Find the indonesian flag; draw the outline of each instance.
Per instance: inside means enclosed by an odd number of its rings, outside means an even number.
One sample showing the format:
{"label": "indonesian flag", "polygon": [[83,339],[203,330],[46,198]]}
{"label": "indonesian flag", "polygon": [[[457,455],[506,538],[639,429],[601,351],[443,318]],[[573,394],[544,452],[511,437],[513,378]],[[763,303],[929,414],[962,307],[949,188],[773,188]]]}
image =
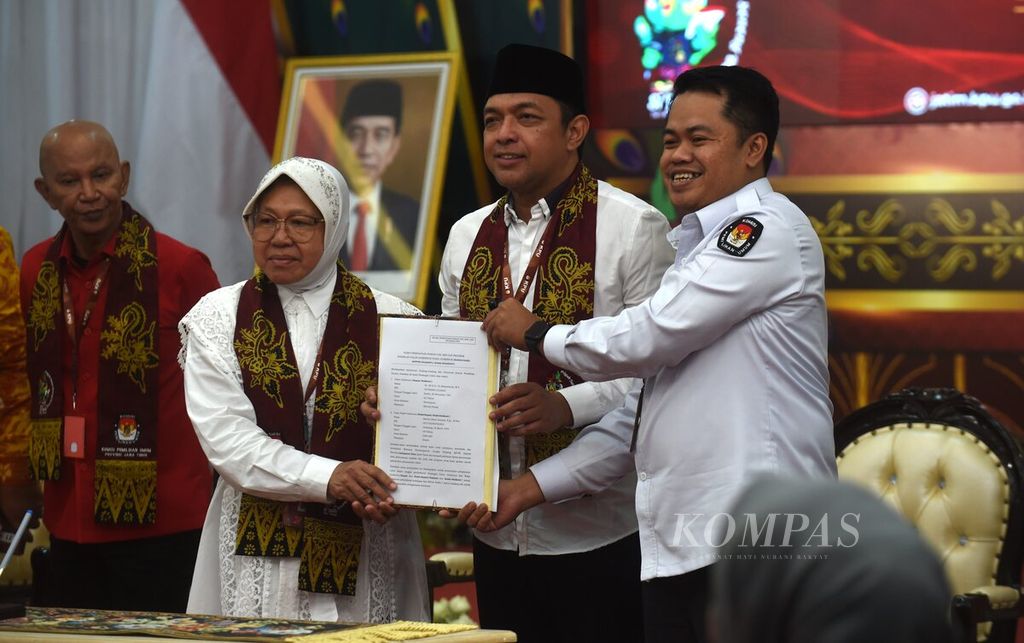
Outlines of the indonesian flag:
{"label": "indonesian flag", "polygon": [[269,166],[280,99],[280,67],[272,29],[270,0],[231,2],[219,0],[160,0],[152,3],[133,0],[35,0],[31,2],[0,2],[0,118],[4,124],[0,138],[0,192],[6,196],[0,222],[12,233],[19,253],[56,231],[62,221],[35,192],[31,183],[37,175],[38,142],[52,125],[74,118],[99,121],[113,133],[122,157],[133,165],[127,199],[161,231],[207,253],[224,285],[249,277],[253,266],[251,246],[241,226],[241,209]]}

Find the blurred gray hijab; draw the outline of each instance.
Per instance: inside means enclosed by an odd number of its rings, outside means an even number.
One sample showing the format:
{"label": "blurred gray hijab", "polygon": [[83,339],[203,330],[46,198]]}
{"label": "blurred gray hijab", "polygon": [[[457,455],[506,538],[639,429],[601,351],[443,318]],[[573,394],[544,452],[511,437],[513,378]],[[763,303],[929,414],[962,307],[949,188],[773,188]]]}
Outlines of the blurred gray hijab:
{"label": "blurred gray hijab", "polygon": [[[951,594],[941,563],[914,528],[870,492],[843,482],[769,477],[756,480],[739,497],[731,513],[736,523],[736,530],[719,552],[721,559],[712,566],[711,631],[717,631],[717,643],[946,643],[952,639],[948,616]],[[745,527],[748,514],[754,514],[760,527],[771,513],[776,515],[773,533],[754,539]],[[789,546],[783,546],[787,516],[795,514]],[[802,522],[801,515],[808,517],[806,530],[794,531]]]}
{"label": "blurred gray hijab", "polygon": [[[301,292],[321,286],[327,282],[336,274],[335,267],[340,252],[348,236],[350,192],[347,183],[338,170],[323,161],[301,157],[294,157],[276,164],[262,178],[255,192],[244,208],[242,216],[254,212],[263,193],[282,175],[292,179],[318,209],[325,222],[324,250],[315,267],[305,276],[296,282],[278,287],[297,292]],[[249,230],[243,225],[249,235]]]}

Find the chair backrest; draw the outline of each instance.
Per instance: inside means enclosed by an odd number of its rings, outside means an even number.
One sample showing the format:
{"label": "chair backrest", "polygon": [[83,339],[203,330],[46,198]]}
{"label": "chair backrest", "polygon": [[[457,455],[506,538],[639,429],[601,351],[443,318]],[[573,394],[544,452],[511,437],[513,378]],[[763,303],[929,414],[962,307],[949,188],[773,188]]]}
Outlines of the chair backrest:
{"label": "chair backrest", "polygon": [[[1024,457],[1016,440],[973,398],[952,389],[908,389],[876,401],[842,419],[836,426],[836,447],[839,476],[873,490],[919,529],[941,557],[954,594],[967,593],[980,587],[996,585],[1019,586],[1022,560],[1022,480]],[[989,637],[989,627],[979,628],[980,641]],[[993,630],[991,640],[1004,633]]]}

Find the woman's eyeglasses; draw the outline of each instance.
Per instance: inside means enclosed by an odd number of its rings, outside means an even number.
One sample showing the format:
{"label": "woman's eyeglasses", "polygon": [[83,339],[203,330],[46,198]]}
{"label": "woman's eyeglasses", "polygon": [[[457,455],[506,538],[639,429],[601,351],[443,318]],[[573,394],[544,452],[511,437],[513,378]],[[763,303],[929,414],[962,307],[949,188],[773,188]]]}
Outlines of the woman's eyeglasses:
{"label": "woman's eyeglasses", "polygon": [[258,212],[243,216],[254,240],[262,242],[272,240],[279,226],[283,225],[289,238],[296,242],[306,242],[312,238],[318,226],[323,223],[325,219],[308,216],[294,216],[284,219],[280,219],[268,213]]}

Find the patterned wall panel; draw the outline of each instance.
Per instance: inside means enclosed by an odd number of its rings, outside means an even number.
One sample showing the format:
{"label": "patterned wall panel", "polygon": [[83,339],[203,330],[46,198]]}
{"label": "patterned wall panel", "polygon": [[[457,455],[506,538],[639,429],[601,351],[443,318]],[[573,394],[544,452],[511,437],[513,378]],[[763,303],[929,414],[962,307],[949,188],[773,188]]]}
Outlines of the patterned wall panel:
{"label": "patterned wall panel", "polygon": [[906,386],[952,386],[978,397],[1007,425],[1024,437],[1024,175],[893,176],[772,178],[776,189],[786,194],[807,213],[820,237],[826,259],[830,328],[831,391],[837,420],[856,408]]}

